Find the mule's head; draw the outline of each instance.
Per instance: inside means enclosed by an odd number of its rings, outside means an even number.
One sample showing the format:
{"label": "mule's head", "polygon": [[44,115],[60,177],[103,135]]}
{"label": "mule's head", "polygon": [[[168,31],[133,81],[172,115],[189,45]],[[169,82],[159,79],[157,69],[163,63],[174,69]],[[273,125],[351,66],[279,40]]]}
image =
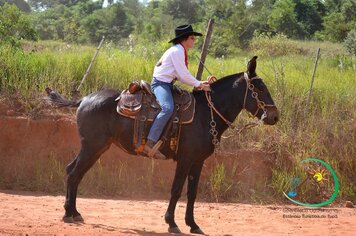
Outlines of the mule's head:
{"label": "mule's head", "polygon": [[257,56],[254,56],[248,63],[247,67],[247,71],[244,75],[244,79],[246,82],[246,88],[244,96],[244,108],[259,119],[263,118],[264,123],[270,125],[274,125],[279,119],[279,111],[275,105],[273,100],[267,87],[264,83],[261,78],[257,76],[256,71],[257,61]]}

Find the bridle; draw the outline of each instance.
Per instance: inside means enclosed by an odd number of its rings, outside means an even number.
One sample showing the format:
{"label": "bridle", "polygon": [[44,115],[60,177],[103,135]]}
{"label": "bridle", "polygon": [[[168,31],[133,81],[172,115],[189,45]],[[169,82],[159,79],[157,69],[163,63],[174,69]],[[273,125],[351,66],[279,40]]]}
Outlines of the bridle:
{"label": "bridle", "polygon": [[[264,111],[261,117],[258,122],[252,122],[245,125],[243,127],[236,130],[236,133],[240,133],[245,129],[251,128],[256,126],[263,122],[263,121],[267,116],[267,111],[266,107],[277,107],[272,104],[266,104],[258,98],[258,94],[255,90],[255,86],[251,82],[258,79],[263,80],[257,76],[249,78],[247,73],[244,73],[243,79],[245,79],[246,83],[246,87],[243,106],[242,110],[243,109],[247,110],[246,107],[246,102],[248,90],[250,90],[252,94],[250,95],[257,101],[257,109],[253,115],[253,117],[256,117],[260,109]],[[219,112],[212,101],[211,93],[205,90],[205,95],[208,102],[208,106],[210,107],[211,113],[211,118],[210,127],[211,125],[210,133],[212,134],[213,138],[212,142],[216,150],[219,145],[219,141],[217,138],[216,122],[215,122],[213,114],[215,112],[228,126],[230,128],[234,130],[235,126]]]}
{"label": "bridle", "polygon": [[256,79],[262,80],[261,78],[257,76],[253,77],[250,79],[247,74],[248,73],[244,73],[244,78],[246,82],[246,87],[244,99],[243,108],[247,110],[245,106],[246,103],[247,93],[249,89],[252,93],[251,96],[256,100],[257,104],[257,109],[255,113],[254,112],[253,117],[256,117],[260,109],[264,112],[261,117],[260,120],[263,121],[263,119],[267,117],[267,111],[266,107],[276,107],[275,105],[271,104],[266,104],[258,98],[258,94],[255,90],[255,86],[251,83],[253,80],[258,80]]}
{"label": "bridle", "polygon": [[[250,79],[247,74],[248,73],[244,73],[244,75],[243,79],[245,79],[246,83],[246,87],[244,99],[243,108],[241,108],[246,110],[246,100],[248,91],[249,89],[252,93],[252,97],[256,100],[257,104],[257,109],[253,115],[253,117],[256,117],[259,111],[259,110],[263,110],[264,113],[262,115],[260,119],[262,122],[267,116],[267,111],[266,107],[276,107],[275,105],[271,104],[266,104],[258,98],[258,94],[255,90],[255,86],[251,83],[254,80],[258,80],[256,79],[262,80],[261,78],[257,76],[253,77]],[[210,109],[214,111],[230,128],[234,128],[232,124],[233,122],[230,121],[223,116],[217,109],[213,104],[210,92],[206,91],[205,90],[205,95],[209,105]]]}

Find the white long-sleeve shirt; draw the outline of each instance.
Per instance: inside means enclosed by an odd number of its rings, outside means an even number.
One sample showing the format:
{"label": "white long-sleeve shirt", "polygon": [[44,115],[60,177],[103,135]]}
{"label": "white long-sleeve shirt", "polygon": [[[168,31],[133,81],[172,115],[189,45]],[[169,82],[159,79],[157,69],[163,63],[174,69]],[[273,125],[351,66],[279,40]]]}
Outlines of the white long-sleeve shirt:
{"label": "white long-sleeve shirt", "polygon": [[163,55],[155,67],[153,73],[153,77],[160,81],[170,83],[176,78],[183,83],[196,87],[198,87],[201,82],[197,80],[194,76],[191,75],[187,68],[185,64],[185,57],[183,45],[177,44],[168,49]]}

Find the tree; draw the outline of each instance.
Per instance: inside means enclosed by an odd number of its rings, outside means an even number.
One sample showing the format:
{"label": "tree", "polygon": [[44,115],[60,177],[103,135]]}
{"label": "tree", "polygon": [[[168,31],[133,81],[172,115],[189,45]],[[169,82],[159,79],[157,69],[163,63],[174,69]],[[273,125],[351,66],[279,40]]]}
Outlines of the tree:
{"label": "tree", "polygon": [[296,7],[295,5],[296,18],[300,27],[300,31],[298,33],[298,37],[301,38],[311,38],[314,34],[316,32],[322,30],[323,26],[322,25],[323,20],[322,19],[324,15],[325,17],[326,10],[324,4],[318,0],[294,0]]}
{"label": "tree", "polygon": [[248,20],[245,14],[246,12],[246,8],[245,1],[241,0],[229,0],[225,1],[215,0],[206,0],[203,5],[202,3],[200,8],[204,9],[205,13],[203,17],[201,17],[204,22],[203,25],[205,26],[209,19],[209,18],[213,18],[215,22],[213,35],[209,49],[215,57],[220,57],[229,54],[233,51],[240,46],[240,35],[244,30],[246,25],[248,25]]}
{"label": "tree", "polygon": [[125,13],[128,18],[128,20],[131,24],[134,31],[138,34],[142,33],[143,29],[144,17],[143,15],[144,5],[141,4],[139,0],[123,0],[123,6]]}
{"label": "tree", "polygon": [[117,3],[110,7],[110,21],[108,21],[108,24],[109,32],[107,32],[107,36],[109,39],[116,40],[120,40],[120,39],[128,37],[132,29],[131,22],[130,23],[122,3]]}
{"label": "tree", "polygon": [[245,19],[245,24],[243,30],[240,34],[239,40],[241,45],[246,46],[250,41],[256,33],[267,32],[271,31],[267,23],[269,15],[271,14],[273,6],[275,0],[253,0],[250,4],[246,6],[246,10],[243,15]]}
{"label": "tree", "polygon": [[335,42],[339,42],[344,41],[342,40],[346,38],[348,32],[350,31],[349,27],[345,22],[344,16],[342,13],[338,12],[334,12],[324,17],[324,21],[323,26],[324,24],[324,29],[320,35],[319,35],[323,40],[327,40]]}
{"label": "tree", "polygon": [[273,6],[272,12],[271,13],[268,19],[268,24],[273,31],[282,33],[289,37],[297,37],[300,30],[300,27],[297,20],[297,16],[295,12],[295,10],[296,4],[291,0],[285,0],[283,1],[277,1]]}
{"label": "tree", "polygon": [[[350,30],[356,28],[356,0],[350,0],[223,0],[154,0],[150,1],[134,0],[104,0],[111,4],[102,9],[103,0],[28,0],[32,7],[39,10],[31,13],[34,18],[35,26],[39,33],[41,39],[58,39],[73,42],[86,42],[97,43],[104,34],[109,40],[120,41],[127,38],[131,34],[142,43],[150,42],[165,41],[171,38],[174,34],[174,28],[181,24],[194,24],[194,28],[198,31],[204,31],[209,18],[213,18],[215,22],[214,32],[210,49],[216,57],[236,52],[241,48],[246,47],[255,34],[259,32],[276,34],[281,33],[290,38],[307,39],[315,37],[319,39],[339,42],[343,41]],[[16,2],[24,2],[24,0],[6,0]],[[0,4],[5,1],[0,0]]]}
{"label": "tree", "polygon": [[[37,11],[33,12],[34,23],[39,34],[41,39],[47,39],[62,40],[68,42],[82,43],[89,42],[89,40],[84,28],[83,23],[87,17],[87,16],[92,14],[96,11],[102,9],[102,4],[98,1],[81,1],[75,5],[68,7],[62,4],[57,5],[51,8],[49,8],[43,11]],[[99,26],[93,25],[93,29],[95,29]]]}
{"label": "tree", "polygon": [[6,3],[0,7],[0,44],[11,44],[12,46],[19,47],[20,45],[20,40],[24,39],[33,40],[37,40],[37,35],[33,27],[31,26],[29,18],[16,7],[15,5]]}
{"label": "tree", "polygon": [[173,36],[173,29],[177,26],[181,24],[185,24],[188,22],[181,19],[174,20],[173,16],[165,12],[166,7],[163,2],[159,1],[150,1],[143,11],[143,28],[139,29],[142,30],[140,35],[143,41],[156,42],[160,40],[167,40]]}
{"label": "tree", "polygon": [[30,5],[32,7],[37,10],[42,10],[55,7],[55,6],[62,5],[69,7],[74,5],[80,2],[87,2],[91,0],[28,0],[28,2]]}
{"label": "tree", "polygon": [[164,7],[164,11],[167,15],[171,15],[174,19],[182,19],[186,21],[188,23],[192,23],[196,22],[196,17],[198,5],[198,1],[196,0],[167,0]]}
{"label": "tree", "polygon": [[348,35],[343,43],[347,50],[351,55],[356,55],[356,30],[355,29],[351,30],[348,34]]}
{"label": "tree", "polygon": [[339,11],[339,10],[341,6],[341,2],[343,1],[337,0],[324,0],[324,4],[326,8],[329,13]]}
{"label": "tree", "polygon": [[86,16],[91,14],[95,11],[101,9],[102,9],[102,3],[99,1],[80,1],[75,5],[71,6],[70,9],[77,18],[78,16],[78,19],[81,19]]}
{"label": "tree", "polygon": [[0,6],[3,6],[5,3],[14,4],[22,11],[27,12],[31,12],[31,9],[29,5],[26,1],[22,0],[0,0]]}
{"label": "tree", "polygon": [[122,3],[116,3],[106,8],[94,11],[92,14],[84,18],[82,21],[83,26],[88,36],[90,42],[95,43],[99,42],[101,40],[102,36],[106,36],[107,40],[119,41],[123,39],[128,37],[132,30],[132,25],[127,16]]}
{"label": "tree", "polygon": [[346,38],[348,33],[353,29],[356,29],[356,2],[353,0],[335,1],[337,0],[326,0],[325,5],[327,8],[327,13],[323,20],[323,25],[324,29],[320,32],[317,35],[319,39],[328,40],[336,42],[342,42]]}
{"label": "tree", "polygon": [[36,29],[39,34],[40,38],[46,40],[50,39],[55,40],[64,40],[65,35],[64,28],[66,24],[73,16],[69,8],[63,5],[57,5],[56,7],[48,9],[42,12],[35,12],[33,21],[36,26]]}

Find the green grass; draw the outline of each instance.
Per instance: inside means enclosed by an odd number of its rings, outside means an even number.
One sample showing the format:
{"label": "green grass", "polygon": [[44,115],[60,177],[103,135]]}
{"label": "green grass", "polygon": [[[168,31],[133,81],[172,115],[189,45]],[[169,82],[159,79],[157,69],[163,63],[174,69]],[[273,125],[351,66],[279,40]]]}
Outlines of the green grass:
{"label": "green grass", "polygon": [[[328,43],[285,41],[285,39],[275,42],[263,39],[264,46],[227,58],[207,58],[206,65],[211,72],[219,77],[246,70],[246,63],[254,55],[259,55],[257,72],[265,81],[281,113],[281,121],[274,127],[260,126],[227,140],[222,140],[223,149],[232,152],[238,149],[253,149],[273,153],[277,159],[273,172],[272,187],[278,200],[283,200],[281,192],[285,187],[300,161],[309,157],[315,157],[325,160],[334,168],[340,179],[340,197],[356,201],[356,176],[355,172],[356,164],[356,110],[356,94],[355,57],[346,54],[340,45]],[[70,45],[56,42],[39,42],[34,45],[27,42],[24,52],[0,46],[0,94],[11,96],[15,94],[26,103],[36,97],[44,95],[44,88],[50,87],[69,97],[72,91],[77,88],[95,51],[95,47]],[[133,53],[118,49],[110,44],[105,43],[81,91],[82,95],[105,88],[123,89],[133,80],[151,80],[154,65],[161,55],[164,47],[160,44],[158,52],[154,53],[149,45],[150,52],[143,46],[135,48]],[[238,189],[223,165],[219,163],[211,175],[204,191],[213,201],[237,199]],[[107,193],[111,185],[116,189],[110,192],[121,193],[126,186],[121,186],[127,167],[118,165],[109,173],[102,170],[99,163],[95,168],[95,175],[84,179],[88,185],[96,181],[96,176],[102,176],[105,180],[98,191]],[[307,105],[307,97],[310,85],[317,47],[322,48],[309,103]],[[290,53],[283,51],[281,55],[274,56],[265,48],[282,47],[284,44],[291,48]],[[199,55],[198,50],[191,51],[189,69],[194,75],[198,64],[195,55]],[[45,176],[35,175],[39,184],[49,178],[63,178],[54,171]],[[147,176],[136,178],[145,181],[146,191],[152,191],[152,174]],[[249,122],[245,112],[235,121],[239,125]],[[53,169],[59,170],[58,163],[50,162]],[[260,201],[262,196],[250,195],[256,201]],[[55,184],[55,189],[61,189],[63,182]],[[34,186],[30,189],[46,189]],[[204,71],[203,78],[207,77],[208,73]]]}

